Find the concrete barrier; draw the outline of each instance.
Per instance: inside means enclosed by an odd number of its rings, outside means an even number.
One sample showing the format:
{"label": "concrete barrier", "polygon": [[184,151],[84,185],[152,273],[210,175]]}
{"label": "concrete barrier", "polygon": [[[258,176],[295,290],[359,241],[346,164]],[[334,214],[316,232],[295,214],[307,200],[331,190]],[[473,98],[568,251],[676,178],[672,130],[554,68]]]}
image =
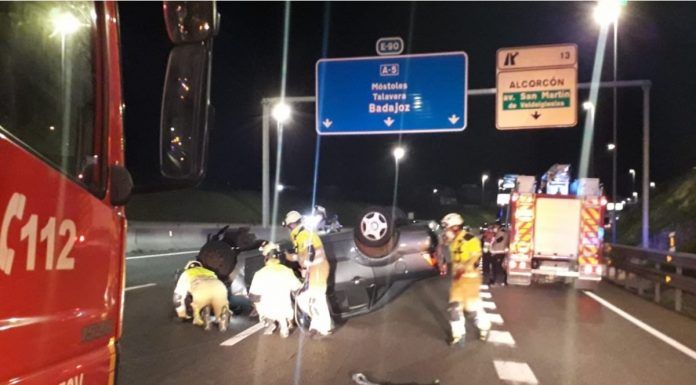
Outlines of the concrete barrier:
{"label": "concrete barrier", "polygon": [[[258,239],[270,239],[270,228],[257,225],[247,224],[203,223],[159,222],[151,222],[129,221],[128,226],[127,245],[126,250],[127,254],[134,254],[146,252],[160,252],[186,250],[198,250],[206,242],[208,234],[216,232],[227,224],[231,227],[250,227],[250,231],[255,234]],[[289,237],[289,232],[285,229],[280,227],[276,229],[278,239],[286,241]]]}

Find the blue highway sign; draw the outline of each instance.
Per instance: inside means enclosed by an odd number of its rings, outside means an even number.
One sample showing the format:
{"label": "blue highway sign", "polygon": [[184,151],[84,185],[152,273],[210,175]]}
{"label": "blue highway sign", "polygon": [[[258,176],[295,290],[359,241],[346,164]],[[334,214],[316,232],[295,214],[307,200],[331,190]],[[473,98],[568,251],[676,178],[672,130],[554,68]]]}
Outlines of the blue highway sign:
{"label": "blue highway sign", "polygon": [[316,67],[316,130],[321,135],[424,133],[461,131],[466,128],[467,120],[468,57],[463,51],[433,54],[421,54],[385,57],[386,56],[318,60]]}

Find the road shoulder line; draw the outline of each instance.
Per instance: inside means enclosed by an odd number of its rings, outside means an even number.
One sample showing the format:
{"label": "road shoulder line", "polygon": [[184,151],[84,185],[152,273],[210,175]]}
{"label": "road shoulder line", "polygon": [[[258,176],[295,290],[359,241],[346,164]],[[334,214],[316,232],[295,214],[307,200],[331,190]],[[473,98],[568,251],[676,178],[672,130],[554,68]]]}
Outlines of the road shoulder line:
{"label": "road shoulder line", "polygon": [[626,312],[602,298],[596,294],[588,291],[583,291],[583,293],[623,318],[674,348],[696,361],[696,352],[685,345],[668,336]]}
{"label": "road shoulder line", "polygon": [[230,338],[222,342],[219,346],[232,346],[238,343],[257,332],[264,328],[264,324],[260,322],[250,327]]}
{"label": "road shoulder line", "polygon": [[186,254],[197,253],[198,251],[199,250],[195,250],[191,251],[187,251],[177,252],[165,253],[157,254],[145,255],[126,257],[126,260],[135,260],[153,258],[168,256],[182,255]]}
{"label": "road shoulder line", "polygon": [[148,283],[146,284],[139,285],[128,287],[127,287],[123,290],[126,292],[133,290],[135,290],[148,287],[156,286],[156,283]]}

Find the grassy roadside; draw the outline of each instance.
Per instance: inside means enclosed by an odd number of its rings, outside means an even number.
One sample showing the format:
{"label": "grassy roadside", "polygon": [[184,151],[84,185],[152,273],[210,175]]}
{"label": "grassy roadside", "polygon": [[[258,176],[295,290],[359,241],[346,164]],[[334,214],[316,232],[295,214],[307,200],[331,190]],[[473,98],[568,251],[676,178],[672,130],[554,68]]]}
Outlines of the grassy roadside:
{"label": "grassy roadside", "polygon": [[[677,178],[672,182],[653,190],[650,199],[650,242],[652,248],[667,249],[668,233],[674,230],[677,234],[677,250],[696,254],[696,171],[692,171]],[[640,202],[636,205],[632,205],[620,215],[618,225],[619,243],[634,245],[640,244],[641,224],[642,216]]]}

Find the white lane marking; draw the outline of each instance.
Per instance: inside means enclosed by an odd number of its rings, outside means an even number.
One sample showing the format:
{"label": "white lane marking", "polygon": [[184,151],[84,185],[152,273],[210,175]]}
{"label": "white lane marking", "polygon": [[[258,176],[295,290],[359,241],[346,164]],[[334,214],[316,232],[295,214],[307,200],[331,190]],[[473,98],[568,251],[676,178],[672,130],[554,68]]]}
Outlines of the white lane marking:
{"label": "white lane marking", "polygon": [[509,332],[505,331],[491,330],[488,336],[487,342],[491,343],[496,344],[506,345],[514,347],[516,345],[514,340],[512,336]]}
{"label": "white lane marking", "polygon": [[688,347],[643,322],[619,308],[595,294],[587,291],[583,291],[584,294],[588,296],[635,325],[650,334],[695,360],[696,360],[696,352]]}
{"label": "white lane marking", "polygon": [[481,297],[479,298],[490,299],[492,298],[492,294],[488,292],[480,292],[479,296]]}
{"label": "white lane marking", "polygon": [[480,288],[482,290],[489,290],[489,286],[487,285],[481,285]]}
{"label": "white lane marking", "polygon": [[135,290],[148,287],[156,286],[156,283],[148,283],[146,284],[128,287],[125,288],[124,291],[127,292],[131,290]]}
{"label": "white lane marking", "polygon": [[494,302],[486,301],[481,301],[483,309],[489,309],[494,310],[496,309],[496,305]]}
{"label": "white lane marking", "polygon": [[141,259],[154,258],[166,256],[182,255],[187,254],[196,253],[199,251],[195,250],[193,251],[186,251],[178,252],[166,253],[158,254],[146,255],[138,256],[126,257],[126,260],[137,260]]}
{"label": "white lane marking", "polygon": [[504,381],[508,381],[517,384],[525,383],[526,384],[538,384],[538,380],[531,369],[528,364],[519,362],[506,361],[494,360],[494,365],[499,378]]}
{"label": "white lane marking", "polygon": [[488,318],[492,324],[501,325],[504,323],[502,316],[499,314],[492,313],[488,313]]}
{"label": "white lane marking", "polygon": [[229,339],[222,342],[219,346],[232,346],[238,343],[255,333],[264,328],[264,323],[258,323],[254,325],[239,333],[233,337]]}

